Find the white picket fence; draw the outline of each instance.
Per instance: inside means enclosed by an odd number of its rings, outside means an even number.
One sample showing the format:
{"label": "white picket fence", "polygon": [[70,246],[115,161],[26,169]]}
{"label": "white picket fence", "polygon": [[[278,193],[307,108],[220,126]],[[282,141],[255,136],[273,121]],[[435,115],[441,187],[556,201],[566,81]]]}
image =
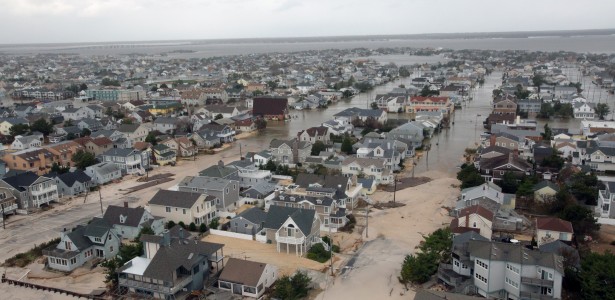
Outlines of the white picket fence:
{"label": "white picket fence", "polygon": [[210,229],[210,234],[228,237],[246,240],[253,240],[252,236],[250,235],[220,230]]}

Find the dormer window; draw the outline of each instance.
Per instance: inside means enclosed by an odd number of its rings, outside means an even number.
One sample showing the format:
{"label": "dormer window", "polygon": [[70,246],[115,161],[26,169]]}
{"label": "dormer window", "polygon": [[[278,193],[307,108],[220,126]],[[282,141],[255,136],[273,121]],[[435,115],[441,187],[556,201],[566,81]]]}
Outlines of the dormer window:
{"label": "dormer window", "polygon": [[295,197],[290,197],[289,200],[294,202],[295,201]]}
{"label": "dormer window", "polygon": [[120,222],[121,224],[125,223],[125,222],[127,218],[127,216],[120,215],[119,220],[120,218]]}
{"label": "dormer window", "polygon": [[285,198],[285,196],[281,195],[280,197],[279,195],[280,200],[284,200]]}

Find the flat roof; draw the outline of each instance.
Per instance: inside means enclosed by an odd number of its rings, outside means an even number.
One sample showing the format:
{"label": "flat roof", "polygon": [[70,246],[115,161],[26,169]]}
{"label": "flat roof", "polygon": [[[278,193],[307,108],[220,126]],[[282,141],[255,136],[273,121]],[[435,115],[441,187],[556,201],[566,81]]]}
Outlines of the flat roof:
{"label": "flat roof", "polygon": [[152,260],[144,257],[135,257],[130,261],[132,265],[121,273],[124,273],[142,276],[149,265],[151,261]]}

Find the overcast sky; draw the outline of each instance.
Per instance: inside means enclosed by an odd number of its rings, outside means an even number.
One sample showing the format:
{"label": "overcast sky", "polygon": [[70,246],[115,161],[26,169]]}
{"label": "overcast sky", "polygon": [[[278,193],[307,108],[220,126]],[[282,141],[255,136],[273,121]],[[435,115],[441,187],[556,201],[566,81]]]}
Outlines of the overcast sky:
{"label": "overcast sky", "polygon": [[194,39],[360,35],[471,32],[592,29],[615,28],[615,0],[414,0],[0,0],[0,43],[43,43]]}

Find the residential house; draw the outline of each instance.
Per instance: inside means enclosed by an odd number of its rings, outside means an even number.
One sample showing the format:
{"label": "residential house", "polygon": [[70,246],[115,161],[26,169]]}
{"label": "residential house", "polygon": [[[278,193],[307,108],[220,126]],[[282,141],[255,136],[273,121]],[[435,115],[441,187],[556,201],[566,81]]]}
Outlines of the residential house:
{"label": "residential house", "polygon": [[317,141],[323,142],[325,144],[329,144],[330,138],[329,128],[324,126],[317,127],[312,127],[305,130],[300,131],[297,136],[298,140],[304,142],[309,142],[313,144]]}
{"label": "residential house", "polygon": [[0,179],[0,186],[10,189],[14,195],[18,198],[19,202],[18,201],[19,208],[25,210],[33,208],[39,208],[53,201],[58,202],[58,197],[57,186],[52,178],[37,175],[31,172],[25,172]]}
{"label": "residential house", "polygon": [[164,218],[168,221],[173,221],[177,223],[182,222],[187,225],[193,223],[198,226],[201,224],[208,224],[217,217],[216,210],[216,197],[195,191],[185,191],[159,190],[150,200],[148,203],[152,215]]}
{"label": "residential house", "polygon": [[567,242],[571,242],[574,231],[571,223],[567,221],[554,217],[537,217],[535,221],[535,235],[534,237],[539,247],[544,244],[550,243],[556,240]]}
{"label": "residential house", "polygon": [[348,108],[338,113],[334,114],[334,120],[342,120],[348,123],[352,123],[353,120],[358,119],[364,122],[369,118],[373,119],[379,123],[383,124],[387,122],[388,119],[386,111],[379,109],[365,109],[354,107]]}
{"label": "residential house", "polygon": [[[218,143],[230,143],[234,141],[234,137],[236,133],[230,126],[211,123],[202,126],[199,131],[199,135],[204,135],[200,132],[206,132],[207,136],[214,135],[219,139]],[[208,139],[205,136],[204,139]]]}
{"label": "residential house", "polygon": [[41,146],[43,142],[43,136],[35,135],[21,136],[23,135],[18,135],[16,136],[15,136],[14,140],[11,144],[11,149],[16,150],[24,150],[28,149],[41,147]]}
{"label": "residential house", "polygon": [[267,150],[263,150],[261,151],[256,153],[254,152],[250,152],[246,153],[246,159],[249,160],[255,164],[255,166],[263,166],[267,164],[272,158],[272,157],[271,153]]}
{"label": "residential house", "polygon": [[460,210],[457,217],[451,221],[450,229],[455,235],[469,231],[474,231],[478,233],[482,236],[490,240],[492,235],[494,216],[493,212],[480,205],[473,205]]}
{"label": "residential house", "polygon": [[105,184],[121,178],[122,176],[122,170],[115,163],[107,162],[102,162],[94,165],[89,166],[85,169],[85,173],[92,178],[92,181],[99,185]]}
{"label": "residential house", "polygon": [[99,119],[103,118],[104,113],[104,109],[102,106],[98,105],[88,105],[83,107],[83,110],[86,112],[87,118],[94,119]]}
{"label": "residential house", "polygon": [[573,105],[573,110],[574,118],[588,120],[592,120],[596,117],[595,106],[593,103],[581,102],[575,102]]}
{"label": "residential house", "polygon": [[53,153],[46,149],[42,148],[33,148],[10,153],[5,153],[2,159],[6,164],[7,167],[12,170],[30,171],[40,175],[46,174],[51,168],[53,162],[57,162]]}
{"label": "residential house", "polygon": [[218,116],[221,115],[223,119],[224,118],[230,118],[235,117],[239,115],[239,111],[237,107],[224,105],[210,105],[204,107],[199,110],[199,112],[203,112],[207,118],[214,119]]}
{"label": "residential house", "polygon": [[164,231],[162,236],[148,235],[143,235],[140,239],[143,244],[144,256],[134,258],[118,269],[118,279],[119,286],[126,289],[131,293],[135,293],[144,298],[163,299],[176,299],[184,297],[194,291],[204,290],[204,283],[210,280],[210,273],[215,273],[219,271],[223,262],[223,245],[187,239],[183,237],[184,233],[180,231],[179,236],[172,236],[168,231]]}
{"label": "residential house", "polygon": [[303,256],[312,246],[320,241],[320,219],[315,210],[280,206],[271,206],[267,214],[263,228],[257,235],[257,241],[259,237],[276,244],[276,248],[278,252],[286,251],[288,254],[291,250],[295,251],[296,255]]}
{"label": "residential house", "polygon": [[238,207],[239,195],[239,182],[235,180],[197,176],[186,176],[178,185],[179,191],[205,194],[215,197],[216,202],[216,206],[219,211],[228,211],[233,210]]}
{"label": "residential house", "polygon": [[246,210],[234,217],[229,221],[229,231],[237,233],[245,234],[250,235],[254,235],[262,230],[267,214],[266,212],[261,209],[257,207],[253,207]]}
{"label": "residential house", "polygon": [[512,152],[507,156],[501,156],[485,159],[481,159],[480,164],[480,169],[481,175],[487,180],[495,182],[501,180],[506,173],[511,173],[520,178],[531,173],[533,168],[531,164],[525,160],[520,158]]}
{"label": "residential house", "polygon": [[409,98],[406,113],[416,113],[420,111],[439,111],[443,112],[445,116],[449,116],[454,111],[454,107],[449,97],[429,97],[417,96],[413,96]]}
{"label": "residential house", "polygon": [[123,175],[130,174],[139,174],[144,173],[144,170],[150,168],[150,159],[149,155],[147,151],[142,151],[128,148],[128,149],[113,148],[103,153],[100,157],[100,161],[103,162],[113,163],[119,167]]}
{"label": "residential house", "polygon": [[111,149],[112,149],[114,144],[112,140],[104,136],[93,138],[88,138],[88,140],[84,142],[83,146],[84,146],[86,151],[91,153],[95,155],[95,156],[99,156],[105,152]]}
{"label": "residential house", "polygon": [[604,182],[605,190],[599,190],[598,197],[598,202],[595,208],[595,212],[598,217],[603,218],[615,218],[615,208],[612,208],[613,201],[615,201],[615,182]]}
{"label": "residential house", "polygon": [[128,203],[126,201],[123,206],[109,205],[104,213],[103,218],[106,222],[112,226],[120,239],[125,239],[132,240],[138,237],[142,229],[146,228],[150,228],[156,235],[160,235],[164,229],[164,218],[156,218],[149,212],[140,206],[134,208],[128,207]]}
{"label": "residential house", "polygon": [[217,146],[221,144],[221,138],[215,132],[208,130],[200,130],[190,135],[190,139],[194,140],[198,149],[210,149]]}
{"label": "residential house", "polygon": [[[329,196],[336,200],[338,206],[345,207],[350,210],[355,208],[363,187],[354,176],[349,177],[338,175],[322,175],[303,173],[297,175],[294,184],[298,186],[298,187],[295,191],[308,195],[318,196],[323,195]],[[333,189],[334,191],[330,194],[323,192],[327,189]]]}
{"label": "residential house", "polygon": [[468,245],[468,251],[473,270],[473,283],[478,294],[484,297],[491,297],[503,299],[561,299],[562,281],[564,274],[562,257],[556,254],[529,250],[520,244],[503,243],[475,240],[469,240]]}
{"label": "residential house", "polygon": [[518,104],[514,101],[509,99],[503,99],[499,101],[498,101],[493,104],[493,113],[496,114],[508,114],[515,115],[516,117],[517,108]]}
{"label": "residential house", "polygon": [[361,191],[361,195],[365,196],[373,194],[376,191],[377,187],[375,180],[366,178],[358,178],[357,181],[359,185],[360,183],[362,188]]}
{"label": "residential house", "polygon": [[84,147],[78,143],[73,141],[65,141],[50,145],[45,148],[54,155],[54,161],[63,166],[68,166],[72,167],[76,164],[72,161],[72,157],[78,152],[84,150]]}
{"label": "residential house", "polygon": [[0,134],[5,135],[7,136],[11,134],[10,130],[14,124],[25,124],[30,125],[30,122],[26,119],[22,117],[10,117],[8,118],[0,119]]}
{"label": "residential house", "polygon": [[75,121],[83,119],[88,117],[88,111],[84,108],[83,107],[79,108],[70,107],[68,108],[67,108],[63,111],[61,113],[65,120],[73,120]]}
{"label": "residential house", "polygon": [[501,187],[493,183],[488,181],[479,186],[463,189],[459,198],[456,204],[456,210],[460,210],[466,208],[477,205],[488,209],[493,212],[497,212],[500,208],[504,208],[508,210],[514,210],[516,205],[515,200],[515,195],[503,193]]}
{"label": "residential house", "polygon": [[548,202],[555,199],[555,195],[560,191],[559,186],[550,181],[544,180],[536,184],[533,188],[534,196],[534,200],[540,202]]}
{"label": "residential house", "polygon": [[425,126],[417,122],[408,122],[393,129],[386,134],[387,139],[394,140],[399,140],[408,141],[407,146],[413,150],[422,146],[425,135]]}
{"label": "residential house", "polygon": [[375,180],[377,184],[387,185],[393,182],[393,176],[390,170],[386,168],[384,159],[370,158],[347,157],[342,163],[342,167],[341,171],[344,176],[356,176],[360,177],[363,176],[367,178]]}
{"label": "residential house", "polygon": [[253,116],[263,118],[269,120],[285,120],[288,115],[288,98],[262,97],[254,97],[253,100]]}
{"label": "residential house", "polygon": [[290,164],[296,164],[305,162],[305,159],[310,155],[311,151],[312,144],[307,141],[300,141],[295,138],[289,140],[273,139],[270,143],[269,148],[270,152],[274,159],[278,163],[287,165]]}
{"label": "residential house", "polygon": [[186,137],[178,137],[173,139],[169,139],[160,143],[163,144],[175,151],[179,157],[194,157],[197,153],[197,147],[193,144],[191,140]]}
{"label": "residential house", "polygon": [[174,133],[177,129],[177,124],[180,120],[180,119],[172,117],[157,117],[154,121],[153,123],[154,125],[153,129],[163,133],[170,134]]}
{"label": "residential house", "polygon": [[176,159],[177,155],[175,151],[169,147],[163,144],[156,144],[158,145],[152,147],[155,163],[161,166],[170,165],[175,165],[176,163]]}
{"label": "residential house", "polygon": [[89,191],[90,188],[95,186],[95,184],[90,176],[89,176],[84,172],[80,170],[76,170],[74,171],[56,175],[54,179],[57,186],[58,193],[60,194],[60,197],[65,196],[74,196]]}
{"label": "residential house", "polygon": [[239,120],[235,121],[234,125],[236,130],[243,133],[247,133],[252,132],[257,129],[257,128],[256,124],[252,118],[245,118],[247,119]]}
{"label": "residential house", "polygon": [[14,215],[19,206],[19,202],[18,198],[14,194],[15,190],[5,187],[0,186],[0,209],[2,212],[0,215],[0,220],[4,219],[9,215]]}
{"label": "residential house", "polygon": [[86,225],[78,225],[74,230],[69,232],[65,231],[61,232],[59,244],[52,248],[44,249],[43,254],[47,257],[47,261],[49,268],[67,272],[70,272],[90,261],[97,259],[101,260],[114,258],[118,254],[121,242],[111,225],[104,220],[96,217],[93,221]]}
{"label": "residential house", "polygon": [[278,275],[278,268],[270,264],[234,258],[230,258],[227,262],[218,279],[218,288],[221,290],[226,290],[238,295],[245,297],[260,299],[267,289],[271,287],[277,279]]}
{"label": "residential house", "polygon": [[271,199],[272,205],[315,210],[320,219],[321,230],[325,231],[328,227],[333,232],[347,224],[348,220],[346,216],[346,210],[345,205],[342,207],[338,206],[337,201],[330,197],[335,193],[335,189],[319,188],[313,188],[311,189],[321,193],[326,193],[329,195],[321,196],[304,195],[284,193],[276,196]]}
{"label": "residential house", "polygon": [[121,124],[117,130],[124,135],[127,141],[127,147],[131,147],[136,142],[144,142],[147,136],[152,129],[144,124]]}
{"label": "residential house", "polygon": [[375,158],[385,160],[385,167],[391,171],[400,170],[401,167],[399,165],[406,156],[408,149],[407,145],[397,140],[382,139],[364,138],[363,142],[353,145],[353,148],[356,148],[357,157],[366,158]]}
{"label": "residential house", "polygon": [[542,104],[542,100],[538,99],[521,99],[517,101],[517,104],[519,112],[522,112],[530,114],[537,114],[540,112]]}

